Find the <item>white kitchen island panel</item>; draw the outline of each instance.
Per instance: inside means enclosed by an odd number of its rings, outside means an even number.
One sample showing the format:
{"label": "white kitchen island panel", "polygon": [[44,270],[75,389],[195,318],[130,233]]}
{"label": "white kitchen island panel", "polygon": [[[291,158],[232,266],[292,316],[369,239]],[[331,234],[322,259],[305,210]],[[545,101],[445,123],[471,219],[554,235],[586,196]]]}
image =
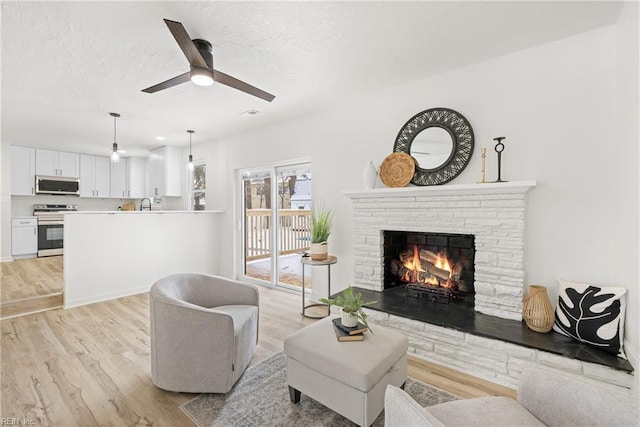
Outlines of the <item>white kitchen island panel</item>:
{"label": "white kitchen island panel", "polygon": [[178,212],[174,211],[134,213],[122,212],[81,212],[65,215],[64,240],[64,307],[68,308],[145,292],[160,278],[174,273],[193,272],[209,274],[218,274],[218,224],[221,211]]}

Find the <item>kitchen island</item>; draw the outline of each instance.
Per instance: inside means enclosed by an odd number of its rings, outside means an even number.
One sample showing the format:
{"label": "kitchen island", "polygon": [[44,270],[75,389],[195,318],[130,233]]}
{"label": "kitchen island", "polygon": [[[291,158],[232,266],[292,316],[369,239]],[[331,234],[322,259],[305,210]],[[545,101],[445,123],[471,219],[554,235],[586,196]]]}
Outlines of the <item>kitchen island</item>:
{"label": "kitchen island", "polygon": [[120,211],[112,212],[79,211],[65,214],[64,241],[64,307],[68,308],[145,292],[160,278],[174,273],[191,272],[217,274],[219,245],[217,241],[219,218],[225,211]]}

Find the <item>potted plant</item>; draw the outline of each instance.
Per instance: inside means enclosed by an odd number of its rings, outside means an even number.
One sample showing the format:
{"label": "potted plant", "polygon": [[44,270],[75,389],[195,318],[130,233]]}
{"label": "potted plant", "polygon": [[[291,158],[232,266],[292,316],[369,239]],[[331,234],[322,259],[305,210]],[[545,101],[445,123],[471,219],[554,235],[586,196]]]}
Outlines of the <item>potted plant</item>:
{"label": "potted plant", "polygon": [[356,327],[359,320],[365,327],[370,329],[367,320],[367,315],[362,308],[368,305],[373,304],[377,301],[363,302],[362,300],[362,296],[360,292],[354,292],[351,286],[350,286],[334,299],[329,298],[321,299],[321,302],[330,306],[334,305],[342,308],[341,319],[342,324],[346,327]]}
{"label": "potted plant", "polygon": [[331,232],[334,210],[321,204],[311,210],[311,248],[310,252],[312,260],[321,261],[328,259],[328,246],[327,241]]}

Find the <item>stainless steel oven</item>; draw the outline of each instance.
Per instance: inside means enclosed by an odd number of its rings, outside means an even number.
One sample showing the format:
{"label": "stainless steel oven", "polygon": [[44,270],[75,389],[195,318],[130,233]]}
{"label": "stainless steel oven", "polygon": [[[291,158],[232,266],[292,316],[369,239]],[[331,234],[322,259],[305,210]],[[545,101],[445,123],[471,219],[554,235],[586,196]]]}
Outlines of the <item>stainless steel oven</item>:
{"label": "stainless steel oven", "polygon": [[64,212],[77,211],[77,205],[52,205],[36,204],[34,207],[34,215],[38,220],[38,257],[57,255],[62,255],[64,246],[63,242],[64,238]]}

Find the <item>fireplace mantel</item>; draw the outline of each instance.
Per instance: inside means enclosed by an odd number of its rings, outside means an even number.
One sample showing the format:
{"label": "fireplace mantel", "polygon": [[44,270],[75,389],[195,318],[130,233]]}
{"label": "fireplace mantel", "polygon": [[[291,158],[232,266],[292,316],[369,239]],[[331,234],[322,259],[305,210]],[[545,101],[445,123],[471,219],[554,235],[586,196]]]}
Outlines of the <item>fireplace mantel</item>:
{"label": "fireplace mantel", "polygon": [[527,180],[525,181],[511,181],[499,183],[473,184],[452,184],[433,186],[417,186],[397,188],[378,188],[366,190],[348,190],[341,192],[347,197],[351,199],[372,198],[385,198],[419,196],[440,195],[490,194],[526,193],[530,189],[537,186],[537,180]]}

